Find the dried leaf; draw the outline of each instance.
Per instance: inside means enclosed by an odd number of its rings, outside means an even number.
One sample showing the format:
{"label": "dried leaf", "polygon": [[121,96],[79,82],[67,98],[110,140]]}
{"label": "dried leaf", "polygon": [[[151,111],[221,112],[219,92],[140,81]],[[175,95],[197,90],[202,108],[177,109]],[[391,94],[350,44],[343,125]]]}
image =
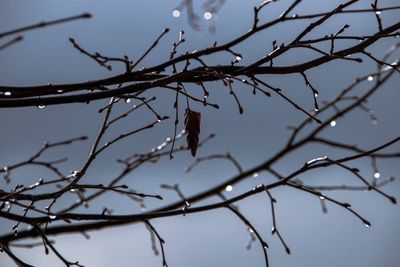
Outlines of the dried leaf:
{"label": "dried leaf", "polygon": [[185,130],[187,134],[187,143],[188,147],[191,151],[192,156],[195,157],[199,142],[200,125],[201,119],[201,113],[199,112],[193,111],[189,109],[186,109],[185,114]]}

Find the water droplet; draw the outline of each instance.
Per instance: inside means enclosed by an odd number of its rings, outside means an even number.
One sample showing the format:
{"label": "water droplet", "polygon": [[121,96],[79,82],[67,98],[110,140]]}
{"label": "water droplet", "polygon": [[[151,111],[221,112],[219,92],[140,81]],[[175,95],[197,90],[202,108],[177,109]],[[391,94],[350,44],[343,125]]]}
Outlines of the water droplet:
{"label": "water droplet", "polygon": [[45,105],[39,105],[37,106],[40,110],[41,109],[45,108]]}
{"label": "water droplet", "polygon": [[375,14],[379,15],[383,12],[380,11],[376,11]]}
{"label": "water droplet", "polygon": [[314,97],[317,98],[318,97],[318,93],[314,93]]}
{"label": "water droplet", "polygon": [[64,91],[60,89],[61,90],[57,90],[58,93],[63,93]]}
{"label": "water droplet", "polygon": [[380,178],[380,173],[379,172],[375,172],[374,174],[374,178],[376,178],[376,179]]}
{"label": "water droplet", "polygon": [[335,122],[337,121],[333,120],[330,122],[330,126],[335,127],[337,123]]}
{"label": "water droplet", "polygon": [[258,177],[259,175],[256,171],[254,174],[253,172],[253,177]]}
{"label": "water droplet", "polygon": [[49,219],[53,220],[57,218],[56,217],[55,215],[49,215],[49,217],[48,215]]}
{"label": "water droplet", "polygon": [[345,208],[350,209],[351,208],[351,204],[347,203],[345,203],[343,204]]}
{"label": "water droplet", "polygon": [[[236,55],[236,60],[238,61],[242,60],[242,57],[238,55],[237,57]],[[244,80],[243,82],[245,82]]]}
{"label": "water droplet", "polygon": [[161,144],[160,146],[157,147],[158,150],[161,150],[162,148]]}
{"label": "water droplet", "polygon": [[125,101],[126,103],[130,103],[131,101],[131,99],[130,98],[126,98]]}
{"label": "water droplet", "polygon": [[3,95],[7,96],[11,96],[11,92],[8,91],[3,93],[5,94]]}
{"label": "water droplet", "polygon": [[318,108],[314,108],[314,111],[317,112],[320,110]]}
{"label": "water droplet", "polygon": [[32,188],[34,188],[40,185],[41,183],[42,182],[38,182],[34,183],[31,187]]}
{"label": "water droplet", "polygon": [[203,14],[204,19],[206,20],[210,20],[213,16],[213,14],[211,12],[207,11]]}
{"label": "water droplet", "polygon": [[167,139],[166,137],[166,141],[169,142],[172,140],[169,136]]}
{"label": "water droplet", "polygon": [[367,80],[369,81],[373,81],[374,80],[373,76],[368,76]]}
{"label": "water droplet", "polygon": [[233,186],[231,185],[227,185],[229,186],[226,186],[225,190],[228,192],[231,192],[233,190]]}
{"label": "water droplet", "polygon": [[173,10],[172,15],[174,16],[172,17],[178,18],[181,14],[182,13],[178,10]]}

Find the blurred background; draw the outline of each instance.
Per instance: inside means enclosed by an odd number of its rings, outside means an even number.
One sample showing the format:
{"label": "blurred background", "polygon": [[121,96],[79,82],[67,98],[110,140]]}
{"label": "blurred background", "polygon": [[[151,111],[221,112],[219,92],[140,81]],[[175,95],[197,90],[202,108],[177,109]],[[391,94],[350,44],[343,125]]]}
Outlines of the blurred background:
{"label": "blurred background", "polygon": [[[248,31],[253,24],[253,8],[260,0],[226,1],[211,19],[201,0],[195,1],[194,10],[199,17],[195,28],[187,21],[188,9],[176,11],[181,2],[176,0],[158,1],[98,0],[94,1],[39,0],[35,1],[3,0],[0,4],[0,32],[42,21],[90,12],[94,18],[54,26],[25,33],[23,41],[0,52],[0,84],[17,86],[79,82],[107,77],[123,72],[123,66],[115,65],[111,73],[75,50],[67,39],[72,36],[83,48],[110,56],[126,56],[137,60],[167,26],[172,30],[138,67],[148,67],[167,60],[173,43],[178,39],[179,31],[184,30],[186,42],[179,47],[178,54],[209,47],[215,42],[224,43]],[[371,228],[366,227],[348,211],[328,203],[328,214],[323,214],[319,198],[290,188],[277,188],[270,193],[277,199],[276,211],[278,226],[293,255],[287,255],[276,235],[271,235],[272,224],[269,200],[263,193],[239,202],[240,211],[247,216],[270,245],[268,252],[271,266],[364,266],[400,266],[400,208],[374,192],[326,192],[329,196],[350,204],[373,224]],[[235,84],[235,89],[244,108],[244,114],[240,115],[234,100],[220,81],[206,84],[210,92],[209,101],[221,105],[218,111],[195,103],[190,104],[194,110],[202,112],[201,139],[215,132],[216,137],[198,150],[198,156],[230,152],[246,169],[265,161],[285,145],[291,131],[286,127],[298,124],[306,117],[276,95],[268,99],[260,94],[253,96],[250,88]],[[52,150],[44,155],[43,159],[69,158],[60,167],[66,174],[79,168],[89,153],[91,144],[101,124],[102,116],[97,110],[107,104],[107,100],[90,103],[33,108],[0,109],[0,167],[16,163],[32,156],[46,141],[54,142],[88,134],[90,140]],[[228,210],[220,209],[203,213],[153,220],[153,224],[164,239],[167,260],[170,267],[193,266],[263,266],[262,249],[256,241],[250,250],[245,249],[249,239],[247,227]],[[58,249],[68,259],[89,266],[162,266],[161,257],[152,253],[149,233],[142,223],[90,232],[90,240],[81,234],[52,237]],[[202,163],[189,173],[183,171],[193,160],[189,152],[177,154],[173,160],[165,159],[156,164],[147,164],[129,175],[123,182],[140,192],[163,195],[164,201],[150,199],[145,201],[147,210],[180,200],[175,192],[160,188],[160,184],[178,184],[185,195],[189,196],[223,182],[237,173],[231,163],[221,160]],[[323,131],[322,136],[368,149],[378,146],[400,135],[399,74],[395,75],[366,105],[374,110],[379,123],[372,123],[367,113],[358,109],[337,121],[335,126]],[[137,153],[149,151],[173,135],[173,118],[151,130],[136,135],[117,144],[100,157],[85,177],[84,183],[106,183],[121,171],[122,166],[115,161]],[[319,101],[330,100],[357,77],[376,71],[376,64],[367,58],[363,64],[346,61],[335,61],[307,72],[309,79],[319,91]],[[255,36],[235,47],[234,51],[243,54],[242,64],[250,64],[272,50],[272,40],[287,43],[310,22],[295,21],[278,25]],[[350,24],[347,34],[368,35],[377,32],[375,14],[343,14],[332,19],[307,37],[317,37],[336,32],[345,24]],[[277,87],[307,110],[312,110],[313,104],[310,92],[299,74],[287,75],[264,75],[264,79]],[[333,159],[352,154],[348,151],[334,150],[325,146],[309,145],[285,158],[274,167],[285,175],[299,168],[309,159],[327,155]],[[113,209],[115,214],[137,213],[143,209],[137,202],[114,194],[107,194],[76,212],[100,212],[104,206]],[[361,185],[359,181],[346,171],[333,167],[307,173],[298,178],[309,184],[320,185],[348,184]],[[112,128],[105,140],[152,122],[155,117],[147,110],[142,108]],[[32,249],[14,249],[16,255],[34,266],[64,266],[53,254],[45,256],[43,246]],[[51,174],[38,168],[26,168],[12,173],[12,185],[0,181],[2,190],[10,189],[15,183],[30,184]],[[145,95],[158,97],[152,106],[161,114],[173,117],[174,92],[154,88]],[[324,1],[317,4],[310,0],[305,0],[293,13],[304,14],[329,11],[342,1]],[[268,172],[234,186],[225,196],[231,197],[251,189],[254,185],[276,181]],[[294,64],[317,57],[315,53],[297,50],[275,61],[276,66]],[[278,17],[293,1],[282,0],[267,7],[260,15],[261,22]],[[399,159],[376,162],[382,179],[399,175]],[[370,160],[364,159],[348,164],[359,168],[365,178],[372,181],[374,173]],[[387,38],[367,50],[380,57],[399,39]],[[234,57],[227,52],[202,59],[208,64],[229,64]],[[399,21],[398,11],[386,11],[381,14],[385,27]],[[388,194],[400,198],[400,183],[396,181],[383,188]],[[70,194],[56,203],[58,209],[77,200],[76,194]],[[11,231],[12,222],[0,219],[1,235]],[[120,103],[114,112],[116,116],[137,102]],[[15,266],[8,257],[0,253],[0,266]],[[202,88],[187,84],[187,89],[202,98]],[[369,8],[372,1],[360,1],[351,8]],[[381,6],[395,5],[398,0],[385,0]],[[337,50],[355,42],[336,43]],[[398,151],[400,147],[397,143],[386,151]],[[182,119],[185,106],[181,100],[180,115]],[[213,198],[196,205],[220,200]],[[183,129],[183,118],[178,128]]]}

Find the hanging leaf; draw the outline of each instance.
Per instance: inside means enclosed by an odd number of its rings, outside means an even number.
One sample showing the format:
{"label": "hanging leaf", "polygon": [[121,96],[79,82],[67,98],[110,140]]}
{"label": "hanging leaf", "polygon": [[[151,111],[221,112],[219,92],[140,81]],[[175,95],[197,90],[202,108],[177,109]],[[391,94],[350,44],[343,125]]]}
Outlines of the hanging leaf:
{"label": "hanging leaf", "polygon": [[187,143],[188,147],[191,151],[192,156],[195,157],[199,142],[200,125],[201,119],[201,113],[199,112],[193,111],[189,109],[186,109],[185,114],[185,129],[187,136]]}

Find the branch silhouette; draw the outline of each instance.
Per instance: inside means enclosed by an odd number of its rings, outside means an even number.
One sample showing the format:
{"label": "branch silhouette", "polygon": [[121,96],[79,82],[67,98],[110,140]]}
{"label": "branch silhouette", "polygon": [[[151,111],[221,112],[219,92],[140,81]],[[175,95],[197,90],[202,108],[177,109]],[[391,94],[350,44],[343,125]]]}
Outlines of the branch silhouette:
{"label": "branch silhouette", "polygon": [[[240,202],[255,195],[266,194],[272,217],[272,233],[276,235],[289,255],[291,251],[276,220],[277,200],[272,192],[275,188],[286,187],[317,197],[321,203],[323,211],[327,212],[326,201],[348,211],[368,227],[372,224],[349,203],[330,196],[328,192],[339,190],[357,191],[370,190],[396,204],[396,198],[384,192],[383,187],[395,181],[394,176],[386,180],[370,181],[352,164],[359,159],[371,160],[375,178],[379,178],[378,161],[400,159],[400,136],[396,136],[375,147],[363,147],[323,135],[325,130],[356,110],[366,112],[373,123],[377,118],[366,102],[399,72],[399,59],[395,57],[400,45],[396,40],[400,33],[400,22],[385,26],[384,11],[398,12],[400,7],[396,5],[381,7],[379,0],[373,1],[369,8],[352,8],[359,0],[344,1],[336,7],[321,13],[293,14],[302,4],[303,0],[295,0],[275,18],[262,23],[262,10],[278,1],[269,0],[254,8],[253,20],[248,31],[222,44],[216,44],[197,51],[181,51],[181,44],[188,41],[183,32],[179,32],[177,41],[171,45],[171,52],[167,60],[159,62],[155,65],[139,69],[139,64],[160,45],[162,39],[173,31],[166,27],[136,61],[127,56],[117,57],[91,51],[72,37],[68,40],[77,52],[110,71],[115,64],[123,64],[124,73],[98,80],[74,83],[21,86],[0,85],[0,108],[16,108],[36,106],[42,109],[50,105],[65,105],[73,103],[89,103],[106,98],[109,103],[98,111],[102,120],[85,159],[75,171],[64,173],[58,166],[68,159],[42,160],[43,156],[56,147],[74,146],[81,142],[88,142],[87,136],[47,143],[26,160],[4,166],[0,171],[5,183],[14,186],[11,190],[0,189],[0,216],[14,224],[8,233],[0,236],[0,250],[19,266],[32,266],[13,253],[12,248],[43,246],[47,254],[51,250],[65,266],[82,266],[79,262],[68,261],[49,238],[55,235],[78,233],[137,223],[144,224],[149,232],[154,253],[158,255],[157,241],[161,251],[162,266],[167,266],[168,247],[151,220],[160,218],[182,216],[226,208],[245,225],[250,237],[249,249],[252,242],[260,242],[266,266],[270,265],[268,258],[269,249],[262,231],[256,229],[251,221],[240,209]],[[184,192],[178,185],[160,184],[161,188],[174,191],[179,198],[176,202],[166,203],[161,194],[138,191],[122,182],[144,164],[156,164],[165,158],[173,158],[175,154],[192,152],[193,157],[216,135],[212,134],[203,139],[199,136],[201,125],[201,113],[190,109],[190,103],[199,102],[207,108],[219,109],[218,103],[207,102],[211,93],[207,88],[210,82],[220,82],[227,88],[240,114],[246,110],[235,90],[238,84],[251,89],[255,97],[269,97],[275,93],[290,107],[307,117],[296,126],[290,126],[291,133],[286,140],[280,140],[281,148],[270,157],[261,159],[255,166],[244,168],[230,152],[199,156],[186,169],[186,173],[206,162],[223,159],[230,162],[238,173],[223,182],[191,195]],[[166,90],[174,96],[174,135],[165,139],[148,152],[137,151],[126,158],[116,160],[122,166],[118,174],[101,184],[87,182],[88,172],[99,158],[117,143],[143,132],[153,131],[170,118],[158,111],[157,104],[164,100],[155,96],[147,97],[144,92],[154,93],[155,89]],[[372,63],[376,71],[354,79],[350,85],[338,91],[330,101],[319,101],[319,93],[308,73],[332,61],[349,61],[355,65]],[[276,26],[283,26],[301,21],[308,24],[298,33],[292,34],[288,43],[272,42],[272,48],[262,52],[261,57],[247,64],[240,64],[247,55],[236,51],[247,40]],[[351,25],[345,24],[333,33],[328,32],[322,37],[305,39],[318,28],[343,14],[349,14],[355,17],[360,14],[372,14],[376,20],[375,34],[346,34]],[[147,199],[153,199],[163,205],[139,213],[113,214],[112,204],[99,212],[78,212],[78,208],[85,207],[106,194],[122,195],[137,203],[144,209]],[[326,155],[299,163],[298,168],[290,173],[279,173],[275,168],[282,160],[310,145],[319,145],[322,151],[327,148],[346,152],[347,156],[334,159]],[[308,172],[330,167],[341,169],[350,173],[360,184],[309,185],[301,180]],[[311,94],[312,107],[303,106],[299,101],[288,96],[285,89],[266,81],[266,74],[278,76],[297,74],[306,88],[305,95]],[[35,24],[0,33],[0,51],[22,41],[24,32],[82,19],[90,19],[92,14],[83,14]],[[30,185],[18,184],[13,181],[14,172],[30,166],[36,166],[49,171],[54,176],[45,177]],[[238,184],[264,172],[271,174],[276,180],[261,184],[228,199],[223,193]],[[152,121],[142,122],[141,126],[124,130],[115,134],[116,124],[124,122],[131,114],[143,109],[154,117]],[[300,51],[312,51],[315,55],[296,64],[278,65],[279,60],[290,53]],[[192,1],[183,1],[175,8],[180,12],[187,11],[190,25],[197,30],[199,17],[195,12]],[[225,1],[207,0],[202,8],[213,16],[222,11]],[[383,40],[390,40],[394,46],[383,56],[374,54],[370,47]],[[59,209],[53,204],[68,194],[76,195],[79,202],[72,202]],[[220,54],[229,54],[233,60],[212,65],[209,59]],[[28,238],[40,238],[41,242],[23,244],[18,242]],[[124,103],[135,102],[134,106],[124,111],[118,108]],[[178,113],[182,100],[186,106],[186,115]],[[180,118],[184,118],[185,129],[180,131]],[[211,204],[198,204],[207,199]],[[21,225],[31,227],[20,231]],[[201,91],[203,98],[195,95]],[[390,147],[398,150],[386,151]]]}

